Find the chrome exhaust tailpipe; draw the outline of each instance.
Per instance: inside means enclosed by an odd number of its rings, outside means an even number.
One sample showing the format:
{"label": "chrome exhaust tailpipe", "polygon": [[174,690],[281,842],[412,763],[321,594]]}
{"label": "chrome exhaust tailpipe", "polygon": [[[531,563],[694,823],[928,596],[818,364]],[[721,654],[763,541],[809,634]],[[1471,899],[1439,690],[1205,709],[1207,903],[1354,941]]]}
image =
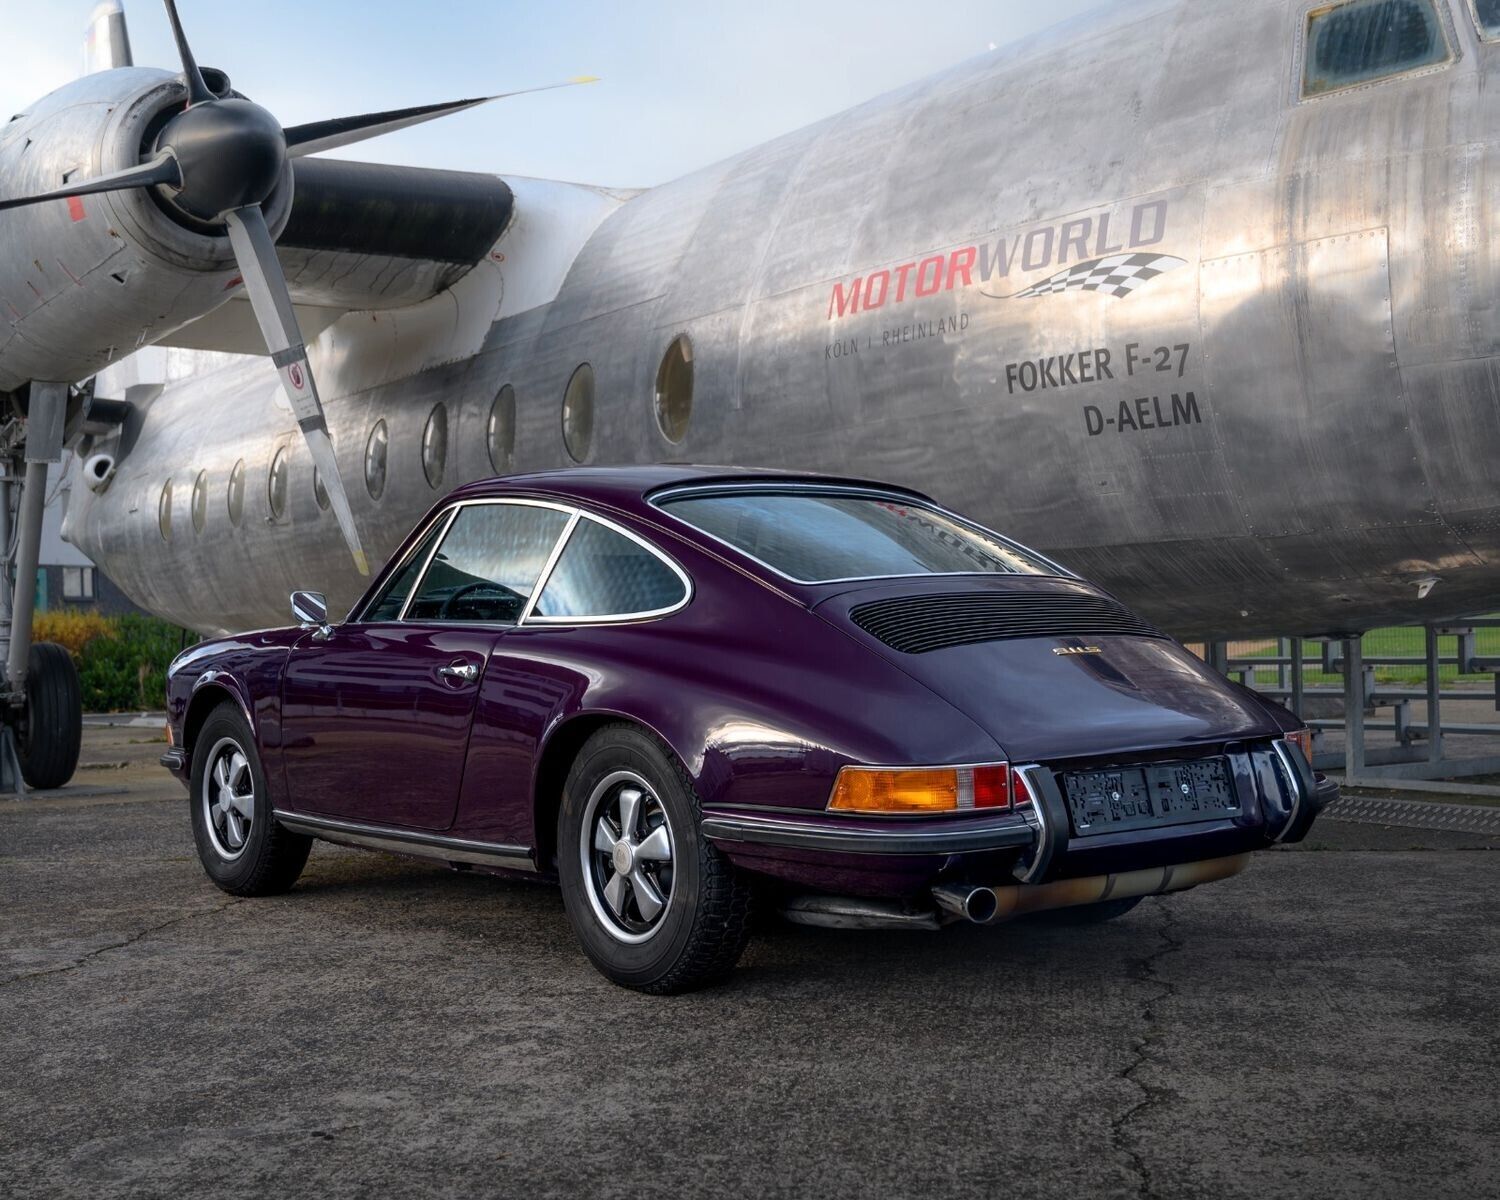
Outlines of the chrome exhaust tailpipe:
{"label": "chrome exhaust tailpipe", "polygon": [[1060,880],[1042,884],[989,887],[979,887],[969,884],[942,884],[931,890],[939,911],[950,919],[965,919],[978,924],[992,924],[1026,914],[1111,900],[1173,892],[1231,877],[1249,865],[1249,852],[1213,859],[1121,873]]}
{"label": "chrome exhaust tailpipe", "polygon": [[995,920],[999,910],[999,903],[995,890],[991,888],[962,884],[946,884],[933,887],[932,894],[940,910],[955,919],[963,919],[978,924],[988,924]]}

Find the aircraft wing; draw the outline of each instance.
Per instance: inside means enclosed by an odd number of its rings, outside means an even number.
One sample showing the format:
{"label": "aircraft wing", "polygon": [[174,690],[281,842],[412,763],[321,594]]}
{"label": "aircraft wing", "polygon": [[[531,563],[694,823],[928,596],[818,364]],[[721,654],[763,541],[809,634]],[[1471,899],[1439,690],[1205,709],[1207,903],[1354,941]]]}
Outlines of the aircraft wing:
{"label": "aircraft wing", "polygon": [[[418,303],[445,290],[485,259],[503,232],[513,210],[513,195],[503,180],[491,175],[312,158],[297,162],[294,199],[290,219],[276,246],[304,337],[311,339],[346,312],[398,308]],[[266,350],[256,319],[242,291],[226,304],[158,341],[164,346],[265,355]]]}

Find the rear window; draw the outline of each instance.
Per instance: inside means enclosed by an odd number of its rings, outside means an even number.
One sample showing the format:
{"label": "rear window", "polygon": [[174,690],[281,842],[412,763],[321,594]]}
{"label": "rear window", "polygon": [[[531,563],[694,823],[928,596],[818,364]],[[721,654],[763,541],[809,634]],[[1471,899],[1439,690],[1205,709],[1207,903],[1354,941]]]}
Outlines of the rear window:
{"label": "rear window", "polygon": [[1010,574],[1056,574],[1054,566],[999,537],[919,503],[894,498],[808,492],[770,491],[681,496],[664,500],[660,507],[675,517],[749,555],[787,577],[800,582],[827,582],[841,579],[959,573]]}
{"label": "rear window", "polygon": [[1449,56],[1440,22],[1431,0],[1354,0],[1312,11],[1308,17],[1303,95],[1315,95],[1369,82],[1446,61]]}
{"label": "rear window", "polygon": [[534,613],[541,618],[593,618],[638,616],[664,612],[686,599],[686,587],[681,578],[656,554],[623,535],[584,517],[580,521],[568,541],[537,602]]}

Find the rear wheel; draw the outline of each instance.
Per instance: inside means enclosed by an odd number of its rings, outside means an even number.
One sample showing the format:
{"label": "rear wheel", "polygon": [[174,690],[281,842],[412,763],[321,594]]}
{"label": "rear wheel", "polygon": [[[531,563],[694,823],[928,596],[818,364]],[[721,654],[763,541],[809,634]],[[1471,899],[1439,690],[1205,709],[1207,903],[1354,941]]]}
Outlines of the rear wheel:
{"label": "rear wheel", "polygon": [[1100,924],[1124,916],[1140,904],[1144,897],[1136,896],[1062,908],[1034,914],[1032,919],[1040,923],[1062,926],[1082,926]]}
{"label": "rear wheel", "polygon": [[26,703],[18,732],[17,747],[23,777],[28,786],[37,789],[59,788],[67,784],[75,772],[80,754],[82,706],[79,679],[72,657],[63,646],[40,641],[30,647],[26,680]]}
{"label": "rear wheel", "polygon": [[565,907],[583,949],[600,972],[616,983],[659,995],[682,992],[719,980],[731,971],[748,941],[752,889],[700,832],[698,802],[689,777],[663,744],[639,729],[615,725],[597,733],[583,746],[568,775],[558,822],[558,862]]}
{"label": "rear wheel", "polygon": [[210,879],[222,890],[237,896],[264,896],[286,891],[297,881],[308,857],[312,838],[283,829],[273,817],[256,743],[245,718],[235,705],[225,702],[211,713],[197,735],[191,771],[191,821],[200,860]]}

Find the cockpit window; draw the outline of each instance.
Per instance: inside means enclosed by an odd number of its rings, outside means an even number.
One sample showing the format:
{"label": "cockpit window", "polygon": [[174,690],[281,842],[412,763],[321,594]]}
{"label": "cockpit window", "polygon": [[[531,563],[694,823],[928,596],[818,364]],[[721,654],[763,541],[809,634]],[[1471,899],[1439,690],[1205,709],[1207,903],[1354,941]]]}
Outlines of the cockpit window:
{"label": "cockpit window", "polygon": [[1493,40],[1500,37],[1500,0],[1474,0],[1474,10],[1476,20],[1481,32],[1487,40]]}
{"label": "cockpit window", "polygon": [[[1313,10],[1308,17],[1303,96],[1312,96],[1377,80],[1448,61],[1449,53],[1440,22],[1431,0],[1353,0]],[[1494,5],[1500,0],[1483,0]]]}

